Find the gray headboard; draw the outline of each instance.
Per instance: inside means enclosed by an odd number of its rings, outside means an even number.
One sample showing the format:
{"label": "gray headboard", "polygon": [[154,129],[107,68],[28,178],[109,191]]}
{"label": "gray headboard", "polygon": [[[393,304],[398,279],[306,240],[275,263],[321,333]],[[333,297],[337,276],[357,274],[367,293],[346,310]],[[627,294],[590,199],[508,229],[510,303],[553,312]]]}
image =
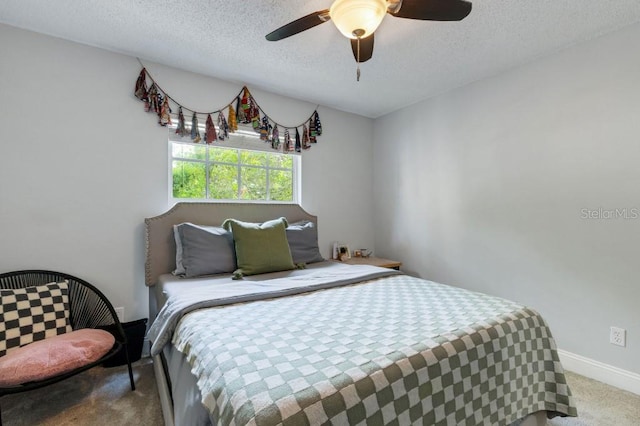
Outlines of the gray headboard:
{"label": "gray headboard", "polygon": [[308,213],[298,205],[294,204],[233,203],[178,203],[168,211],[158,216],[145,219],[146,248],[145,265],[145,285],[154,286],[160,275],[173,271],[175,267],[175,243],[173,231],[173,225],[185,222],[189,222],[202,225],[216,226],[221,225],[225,219],[232,218],[249,222],[261,222],[280,217],[286,217],[289,222],[304,220],[313,221],[317,226],[317,217]]}

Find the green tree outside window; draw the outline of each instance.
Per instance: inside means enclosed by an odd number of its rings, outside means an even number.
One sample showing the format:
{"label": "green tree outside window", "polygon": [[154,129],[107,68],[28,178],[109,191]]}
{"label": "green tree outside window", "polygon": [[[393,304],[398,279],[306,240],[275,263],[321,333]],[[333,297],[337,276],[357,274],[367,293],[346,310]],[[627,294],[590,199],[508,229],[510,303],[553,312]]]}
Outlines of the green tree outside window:
{"label": "green tree outside window", "polygon": [[245,200],[254,201],[294,202],[294,180],[296,175],[294,171],[294,158],[288,154],[275,153],[209,146],[186,143],[171,142],[172,160],[172,193],[174,198],[183,199]]}

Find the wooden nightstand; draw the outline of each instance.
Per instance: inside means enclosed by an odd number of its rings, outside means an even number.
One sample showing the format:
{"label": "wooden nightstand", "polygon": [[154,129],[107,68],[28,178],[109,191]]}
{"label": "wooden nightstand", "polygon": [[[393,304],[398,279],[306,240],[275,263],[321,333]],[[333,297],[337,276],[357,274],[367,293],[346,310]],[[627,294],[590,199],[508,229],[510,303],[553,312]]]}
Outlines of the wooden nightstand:
{"label": "wooden nightstand", "polygon": [[403,263],[398,261],[382,258],[374,257],[352,257],[344,261],[343,263],[351,264],[356,265],[369,265],[387,268],[398,270]]}

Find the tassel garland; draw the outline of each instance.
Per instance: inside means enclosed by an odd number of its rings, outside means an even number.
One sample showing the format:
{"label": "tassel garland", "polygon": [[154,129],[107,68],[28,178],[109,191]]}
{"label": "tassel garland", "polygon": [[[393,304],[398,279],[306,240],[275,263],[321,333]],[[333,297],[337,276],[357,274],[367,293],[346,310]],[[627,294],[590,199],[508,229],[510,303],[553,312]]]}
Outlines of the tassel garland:
{"label": "tassel garland", "polygon": [[217,136],[215,126],[213,122],[212,118],[210,114],[208,114],[205,125],[205,141],[207,144],[211,144],[215,141],[217,140]]}
{"label": "tassel garland", "polygon": [[280,146],[280,140],[278,126],[274,126],[272,134],[271,139],[272,148],[275,150],[279,150]]}
{"label": "tassel garland", "polygon": [[[322,127],[317,109],[305,122],[297,126],[283,126],[271,121],[258,104],[247,87],[243,87],[235,99],[235,110],[232,102],[220,110],[209,112],[200,112],[185,108],[193,113],[190,132],[186,126],[183,107],[159,87],[144,66],[137,77],[134,88],[134,96],[144,103],[144,111],[155,113],[158,117],[158,123],[162,126],[172,126],[172,114],[171,103],[178,105],[177,120],[175,134],[181,137],[189,136],[194,143],[200,143],[203,136],[206,144],[211,144],[217,140],[222,141],[229,138],[230,133],[238,131],[238,123],[251,124],[251,128],[259,134],[260,140],[270,143],[272,148],[287,153],[295,151],[299,153],[310,148],[312,143],[317,143],[317,137],[322,134]],[[198,124],[198,114],[206,115],[205,134],[201,136]],[[279,126],[284,128],[284,137],[281,143]],[[217,129],[212,116],[217,113]],[[295,141],[292,140],[291,133],[295,128]],[[226,118],[223,110],[229,108]],[[147,87],[147,76],[151,84]]]}
{"label": "tassel garland", "polygon": [[270,124],[267,116],[264,116],[261,123],[260,128],[260,139],[264,141],[268,141],[269,128]]}
{"label": "tassel garland", "polygon": [[179,107],[178,118],[178,122],[177,127],[175,133],[181,137],[183,137],[187,135],[187,129],[186,131],[185,121],[182,109],[182,107]]}
{"label": "tassel garland", "polygon": [[137,98],[142,101],[146,101],[148,94],[146,84],[146,70],[147,69],[143,68],[140,73],[135,86],[134,93]]}
{"label": "tassel garland", "polygon": [[232,133],[238,130],[237,118],[236,113],[232,105],[229,105],[228,121],[229,131],[230,132]]}
{"label": "tassel garland", "polygon": [[311,146],[309,140],[309,134],[308,129],[306,125],[303,125],[302,144],[302,148],[306,150],[310,149]]}
{"label": "tassel garland", "polygon": [[288,129],[285,129],[284,138],[284,145],[283,150],[286,152],[295,150],[294,149],[291,139],[290,134],[290,133]]}
{"label": "tassel garland", "polygon": [[249,102],[250,104],[249,114],[254,131],[259,132],[260,132],[260,115],[259,110],[253,98],[251,97]]}
{"label": "tassel garland", "polygon": [[229,138],[229,127],[223,113],[219,111],[218,118],[218,122],[219,132],[218,139],[222,141]]}
{"label": "tassel garland", "polygon": [[165,97],[159,112],[159,123],[161,126],[165,126],[170,125],[172,124],[171,117],[170,118],[171,109],[169,103],[168,97]]}
{"label": "tassel garland", "polygon": [[309,124],[309,133],[310,143],[316,143],[316,139],[317,133],[315,118],[315,113],[311,118]]}
{"label": "tassel garland", "polygon": [[250,104],[250,94],[248,90],[249,89],[245,87],[243,91],[243,94],[241,99],[241,103],[242,109],[245,113],[245,115],[248,113],[251,107]]}
{"label": "tassel garland", "polygon": [[239,97],[236,103],[237,117],[237,122],[245,124],[249,123],[249,121],[247,120],[243,102]]}
{"label": "tassel garland", "polygon": [[199,143],[201,140],[201,138],[198,125],[198,121],[196,113],[194,112],[192,117],[191,138],[192,139],[194,143]]}
{"label": "tassel garland", "polygon": [[151,111],[157,113],[159,109],[159,94],[156,86],[154,82],[149,89],[148,94],[148,100],[145,104],[145,111],[149,112]]}
{"label": "tassel garland", "polygon": [[297,152],[301,152],[301,137],[297,127],[296,129],[295,140],[295,151]]}
{"label": "tassel garland", "polygon": [[321,136],[322,134],[322,126],[321,124],[319,115],[317,111],[315,111],[313,115],[314,121],[315,119],[316,132],[315,136]]}

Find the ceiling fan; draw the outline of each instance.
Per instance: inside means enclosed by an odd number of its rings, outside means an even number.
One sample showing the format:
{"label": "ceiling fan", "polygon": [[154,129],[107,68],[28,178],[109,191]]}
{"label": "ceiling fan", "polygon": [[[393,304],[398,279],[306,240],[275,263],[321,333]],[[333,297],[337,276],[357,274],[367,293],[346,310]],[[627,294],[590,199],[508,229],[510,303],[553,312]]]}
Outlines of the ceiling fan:
{"label": "ceiling fan", "polygon": [[[372,58],[374,42],[374,33],[382,21],[386,13],[401,18],[420,20],[445,21],[459,21],[463,19],[471,12],[472,4],[465,0],[335,0],[329,8],[314,12],[289,23],[277,29],[266,35],[266,39],[270,41],[278,41],[314,27],[328,21],[332,20],[340,32],[351,41],[352,50],[357,63],[365,62]],[[358,67],[357,77],[359,81],[360,72]]]}

